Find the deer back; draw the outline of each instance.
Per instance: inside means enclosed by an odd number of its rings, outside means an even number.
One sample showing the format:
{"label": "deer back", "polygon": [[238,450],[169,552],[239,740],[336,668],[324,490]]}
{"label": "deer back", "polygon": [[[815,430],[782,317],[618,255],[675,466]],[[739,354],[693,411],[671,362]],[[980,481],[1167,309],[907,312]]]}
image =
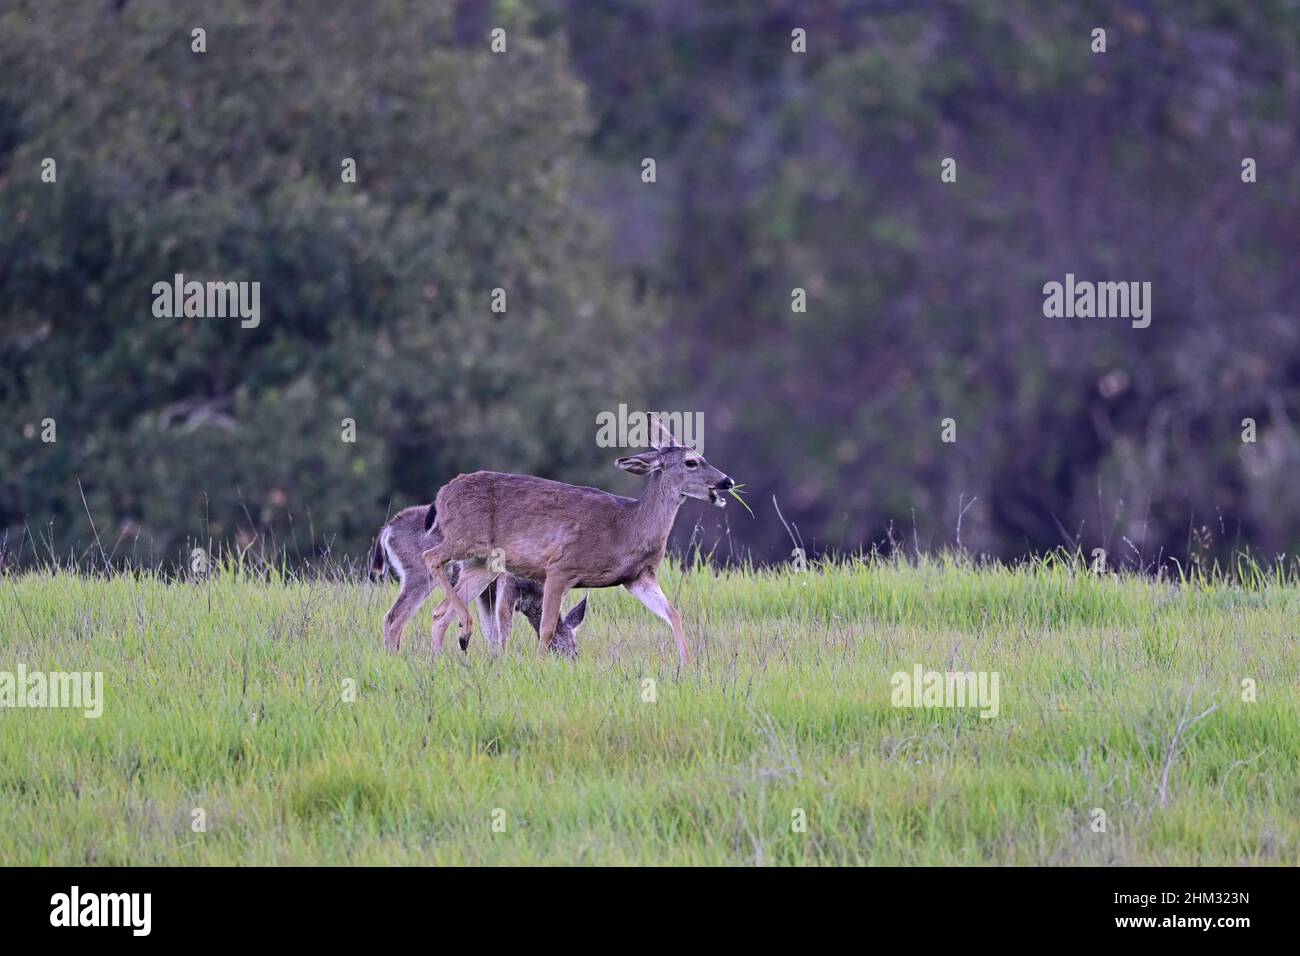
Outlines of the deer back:
{"label": "deer back", "polygon": [[491,472],[479,472],[455,478],[439,491],[436,501],[437,527],[453,552],[449,557],[491,559],[497,551],[511,574],[536,580],[545,578],[550,568],[565,568],[586,578],[589,571],[616,574],[629,562],[628,541],[633,537],[637,500],[614,495],[597,489],[528,476]]}

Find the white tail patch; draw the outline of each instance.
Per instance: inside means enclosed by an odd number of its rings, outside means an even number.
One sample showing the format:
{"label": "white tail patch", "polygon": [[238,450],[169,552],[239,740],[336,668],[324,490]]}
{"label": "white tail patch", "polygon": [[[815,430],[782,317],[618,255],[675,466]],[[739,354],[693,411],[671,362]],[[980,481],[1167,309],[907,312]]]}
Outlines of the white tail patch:
{"label": "white tail patch", "polygon": [[390,547],[391,527],[387,527],[382,532],[380,538],[380,544],[386,556],[388,564],[396,573],[401,583],[405,585],[406,575],[406,570],[394,550]]}

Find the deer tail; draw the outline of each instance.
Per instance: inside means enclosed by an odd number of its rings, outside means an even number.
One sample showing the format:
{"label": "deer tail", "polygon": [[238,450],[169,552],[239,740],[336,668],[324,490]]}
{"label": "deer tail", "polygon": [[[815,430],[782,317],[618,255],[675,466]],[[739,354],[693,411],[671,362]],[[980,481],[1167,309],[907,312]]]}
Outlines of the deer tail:
{"label": "deer tail", "polygon": [[431,530],[435,527],[437,519],[436,508],[436,501],[429,506],[425,517],[424,526],[426,532]]}
{"label": "deer tail", "polygon": [[371,560],[371,579],[377,579],[382,576],[386,568],[386,557],[383,545],[383,532],[376,539]]}

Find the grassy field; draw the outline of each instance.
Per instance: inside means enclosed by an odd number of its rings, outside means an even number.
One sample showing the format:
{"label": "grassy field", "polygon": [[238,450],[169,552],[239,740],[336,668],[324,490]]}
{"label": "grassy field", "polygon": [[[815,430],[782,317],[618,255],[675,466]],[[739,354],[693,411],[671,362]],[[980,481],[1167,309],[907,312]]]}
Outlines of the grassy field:
{"label": "grassy field", "polygon": [[[103,671],[106,703],[98,720],[71,710],[0,709],[0,864],[1300,864],[1300,587],[1273,578],[1243,588],[1098,576],[1064,562],[1010,570],[939,559],[916,565],[870,562],[776,572],[664,571],[665,590],[681,609],[698,661],[679,672],[667,629],[623,591],[593,591],[577,663],[537,659],[532,631],[520,617],[508,655],[491,660],[478,634],[467,657],[454,648],[430,658],[427,610],[413,623],[400,656],[381,651],[378,622],[397,586],[220,572],[205,582],[170,584],[151,576],[24,575],[0,580],[0,670]],[[999,673],[999,715],[984,720],[975,709],[894,707],[890,675],[922,668]],[[1255,681],[1256,701],[1243,700],[1243,679]]]}

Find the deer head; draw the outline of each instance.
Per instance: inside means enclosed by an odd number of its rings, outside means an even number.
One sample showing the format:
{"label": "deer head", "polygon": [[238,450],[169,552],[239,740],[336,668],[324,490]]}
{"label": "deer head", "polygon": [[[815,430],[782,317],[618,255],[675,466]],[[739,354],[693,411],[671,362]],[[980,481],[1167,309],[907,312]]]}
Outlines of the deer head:
{"label": "deer head", "polygon": [[[561,618],[556,630],[552,649],[564,657],[577,658],[576,636],[579,629],[584,620],[587,607],[587,597],[580,602]],[[541,603],[539,594],[535,611],[524,610],[535,629],[540,631]]]}
{"label": "deer head", "polygon": [[718,507],[725,507],[726,501],[721,493],[735,486],[735,481],[708,463],[701,454],[689,447],[679,444],[657,415],[649,415],[651,422],[666,441],[662,444],[653,445],[650,451],[617,459],[616,466],[630,473],[643,476],[659,474],[662,490],[681,498],[692,498],[708,501]]}
{"label": "deer head", "polygon": [[675,493],[681,497],[706,500],[718,507],[725,507],[725,499],[721,493],[735,486],[735,481],[711,465],[697,452],[686,446],[672,445],[624,457],[616,461],[617,467],[632,474],[643,476],[658,475],[661,488],[670,494]]}

